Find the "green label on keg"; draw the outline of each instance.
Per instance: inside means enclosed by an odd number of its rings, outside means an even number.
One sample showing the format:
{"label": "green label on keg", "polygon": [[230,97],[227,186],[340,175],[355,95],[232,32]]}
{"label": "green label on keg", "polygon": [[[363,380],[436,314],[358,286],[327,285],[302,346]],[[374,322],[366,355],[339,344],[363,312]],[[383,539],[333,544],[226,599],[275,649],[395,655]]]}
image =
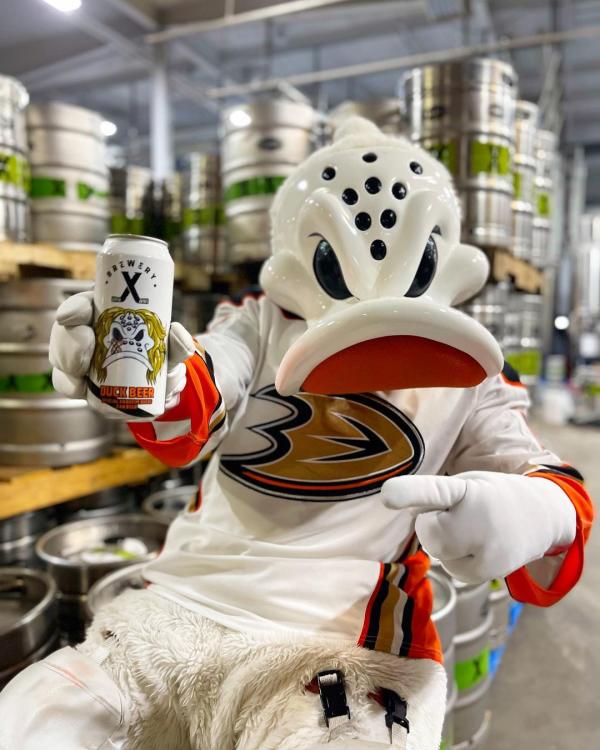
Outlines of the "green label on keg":
{"label": "green label on keg", "polygon": [[486,646],[481,652],[471,659],[463,662],[459,662],[455,664],[455,677],[457,685],[459,691],[463,691],[471,688],[483,680],[487,675],[489,671],[489,647]]}
{"label": "green label on keg", "polygon": [[108,197],[108,193],[97,189],[90,185],[84,182],[78,181],[76,187],[78,200],[86,201],[92,198],[107,199]]}
{"label": "green label on keg", "polygon": [[51,371],[46,373],[19,375],[12,375],[0,376],[0,393],[44,393],[53,391]]}
{"label": "green label on keg", "polygon": [[448,142],[446,143],[439,143],[431,144],[428,148],[429,152],[447,168],[452,175],[457,175],[458,171],[458,152],[456,142]]}
{"label": "green label on keg", "polygon": [[490,582],[490,587],[491,591],[496,591],[501,589],[503,585],[503,584],[502,580],[498,579],[492,579]]}
{"label": "green label on keg", "polygon": [[536,201],[537,215],[540,217],[544,217],[546,218],[550,216],[550,198],[549,193],[545,192],[537,192],[536,197]]}
{"label": "green label on keg", "polygon": [[522,196],[522,174],[517,170],[513,170],[513,190],[515,199],[520,199]]}
{"label": "green label on keg", "polygon": [[124,234],[128,233],[129,225],[128,218],[123,214],[113,214],[111,217],[111,234]]}
{"label": "green label on keg", "polygon": [[511,166],[510,153],[508,147],[502,145],[477,141],[471,141],[470,146],[470,174],[475,175],[482,173],[490,174],[509,175]]}
{"label": "green label on keg", "polygon": [[29,166],[26,160],[16,155],[12,154],[0,153],[0,181],[18,186],[28,192],[30,179]]}
{"label": "green label on keg", "polygon": [[591,396],[595,396],[600,394],[600,384],[596,383],[588,383],[583,387],[583,391],[585,395]]}
{"label": "green label on keg", "polygon": [[197,209],[191,208],[185,208],[182,217],[182,228],[186,229],[193,226],[206,227],[216,226],[222,223],[223,211],[221,205],[208,205]]}
{"label": "green label on keg", "polygon": [[31,197],[36,199],[43,198],[62,198],[66,197],[66,184],[65,180],[43,177],[33,177],[31,180],[31,188],[30,193]]}
{"label": "green label on keg", "polygon": [[235,183],[229,186],[226,190],[224,196],[225,202],[242,198],[264,195],[271,195],[275,194],[286,178],[282,176],[267,176],[265,177],[257,177]]}
{"label": "green label on keg", "polygon": [[505,353],[505,360],[522,376],[539,376],[541,369],[541,351],[533,349],[525,349],[520,351]]}

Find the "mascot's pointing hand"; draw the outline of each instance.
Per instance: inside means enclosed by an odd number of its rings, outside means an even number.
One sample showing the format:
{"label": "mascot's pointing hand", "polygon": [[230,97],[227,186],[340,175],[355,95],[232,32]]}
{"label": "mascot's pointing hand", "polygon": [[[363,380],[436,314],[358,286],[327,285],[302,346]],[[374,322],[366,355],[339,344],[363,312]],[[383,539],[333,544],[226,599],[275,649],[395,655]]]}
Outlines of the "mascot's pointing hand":
{"label": "mascot's pointing hand", "polygon": [[573,542],[576,530],[575,509],[564,491],[555,483],[547,479],[491,472],[468,472],[449,477],[437,476],[406,476],[388,480],[382,487],[382,501],[388,507],[416,515],[415,531],[425,551],[431,556],[438,559],[451,576],[467,583],[478,583],[505,576],[548,553],[558,553]]}
{"label": "mascot's pointing hand", "polygon": [[[74,295],[61,304],[56,313],[56,321],[53,325],[50,340],[49,358],[53,368],[52,376],[54,388],[65,396],[73,398],[86,398],[86,376],[92,365],[95,353],[95,337],[92,325],[93,317],[93,291],[88,291]],[[166,400],[165,408],[170,409],[177,405],[180,393],[184,389],[186,381],[186,370],[184,361],[194,353],[195,349],[193,338],[180,323],[173,322],[169,330]],[[110,346],[105,352],[110,356]]]}

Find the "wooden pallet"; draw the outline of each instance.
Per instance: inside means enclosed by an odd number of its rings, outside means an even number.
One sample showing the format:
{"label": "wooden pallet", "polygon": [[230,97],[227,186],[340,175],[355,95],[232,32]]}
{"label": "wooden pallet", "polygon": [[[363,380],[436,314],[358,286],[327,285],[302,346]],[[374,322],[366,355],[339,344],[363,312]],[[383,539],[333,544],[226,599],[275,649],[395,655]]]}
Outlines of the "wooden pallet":
{"label": "wooden pallet", "polygon": [[539,294],[543,292],[544,286],[544,273],[526,261],[514,257],[507,251],[499,249],[487,252],[491,267],[491,278],[497,282],[507,280],[512,281],[517,289],[524,292]]}
{"label": "wooden pallet", "polygon": [[88,250],[64,250],[52,245],[40,244],[12,243],[14,242],[0,242],[0,280],[4,281],[21,278],[29,278],[33,276],[56,276],[84,280],[91,280],[95,277],[96,253]]}
{"label": "wooden pallet", "polygon": [[106,489],[123,485],[139,484],[168,471],[166,466],[139,448],[132,448],[117,451],[110,456],[90,462],[62,468],[48,468],[0,467],[0,520],[25,512],[48,507]]}

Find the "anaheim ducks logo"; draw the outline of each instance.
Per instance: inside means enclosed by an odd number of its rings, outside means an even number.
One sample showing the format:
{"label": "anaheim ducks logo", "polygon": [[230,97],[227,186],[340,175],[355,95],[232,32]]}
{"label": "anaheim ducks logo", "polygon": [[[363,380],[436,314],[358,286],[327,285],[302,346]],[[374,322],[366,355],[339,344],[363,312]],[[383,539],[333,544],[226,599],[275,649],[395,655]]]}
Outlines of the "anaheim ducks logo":
{"label": "anaheim ducks logo", "polygon": [[157,315],[152,311],[143,309],[133,310],[120,307],[112,307],[103,311],[94,324],[96,344],[91,364],[91,369],[100,384],[106,380],[108,367],[115,362],[124,359],[135,360],[146,367],[146,379],[149,384],[154,384],[166,357],[166,330]]}
{"label": "anaheim ducks logo", "polygon": [[287,397],[280,396],[272,384],[253,394],[255,399],[270,402],[284,408],[286,415],[247,429],[263,438],[264,448],[242,455],[222,455],[220,463],[221,470],[230,477],[255,490],[281,498],[320,502],[346,500],[376,494],[385,480],[398,475],[417,472],[424,454],[423,440],[416,427],[396,408],[374,395],[362,394],[331,396],[303,393]]}

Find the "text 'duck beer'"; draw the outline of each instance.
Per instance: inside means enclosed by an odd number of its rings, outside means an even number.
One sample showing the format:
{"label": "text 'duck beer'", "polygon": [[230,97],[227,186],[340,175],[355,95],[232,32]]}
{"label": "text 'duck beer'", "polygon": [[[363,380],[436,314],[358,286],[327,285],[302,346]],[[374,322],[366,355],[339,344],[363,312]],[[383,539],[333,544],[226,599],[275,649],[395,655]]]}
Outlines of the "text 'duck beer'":
{"label": "text 'duck beer'", "polygon": [[131,235],[109,235],[97,259],[94,299],[94,327],[96,343],[89,374],[88,389],[88,402],[107,417],[120,418],[125,414],[130,421],[150,420],[164,412],[166,385],[167,344],[171,312],[174,276],[174,264],[165,242],[154,238]]}

